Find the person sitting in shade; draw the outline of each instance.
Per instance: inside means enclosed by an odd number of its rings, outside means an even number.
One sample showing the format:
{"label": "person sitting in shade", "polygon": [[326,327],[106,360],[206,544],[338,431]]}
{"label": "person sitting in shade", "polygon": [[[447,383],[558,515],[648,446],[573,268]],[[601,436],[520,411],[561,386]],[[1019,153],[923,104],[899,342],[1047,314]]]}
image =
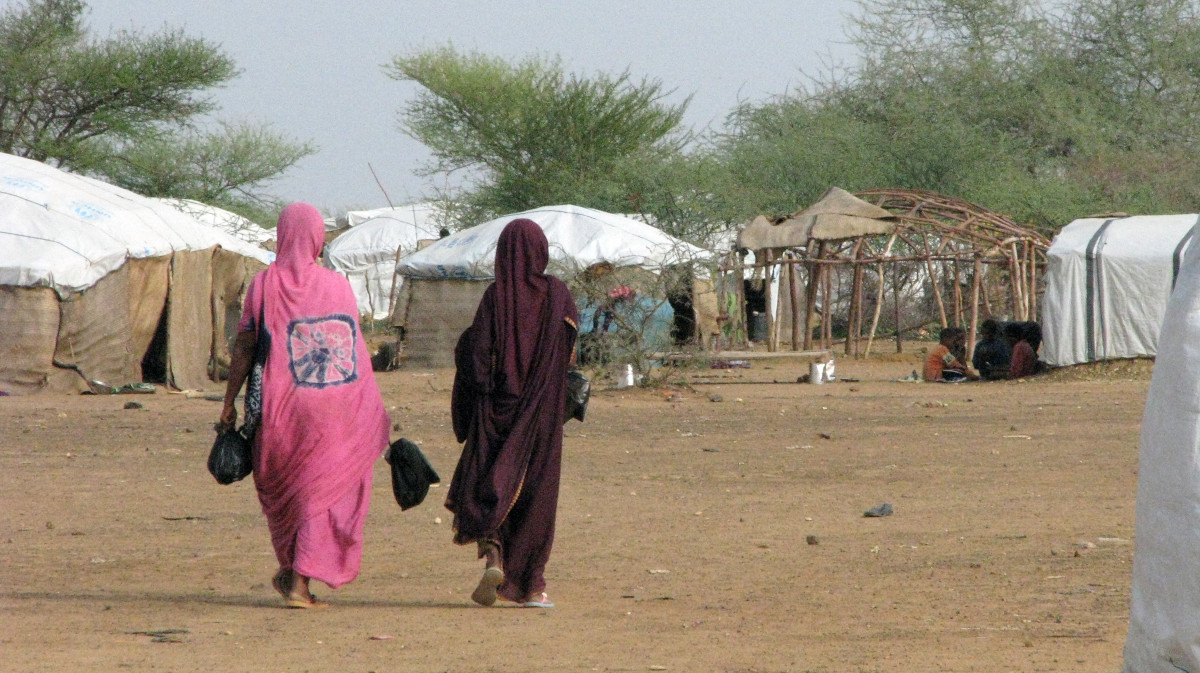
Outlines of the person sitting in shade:
{"label": "person sitting in shade", "polygon": [[981,340],[976,344],[972,360],[972,366],[984,380],[996,380],[1008,378],[1010,371],[1011,350],[1008,344],[1001,337],[1001,330],[1000,323],[993,319],[986,319],[980,326]]}
{"label": "person sitting in shade", "polygon": [[923,377],[926,382],[956,382],[970,379],[974,380],[979,378],[977,374],[965,366],[956,354],[964,349],[966,336],[963,329],[956,327],[945,327],[940,332],[938,346],[931,350],[926,360]]}
{"label": "person sitting in shade", "polygon": [[1016,379],[1033,375],[1036,371],[1037,362],[1036,357],[1036,352],[1027,340],[1027,329],[1022,323],[1010,323],[1005,326],[1004,333],[1006,341],[1010,344],[1012,350],[1011,363],[1009,373],[1009,378]]}

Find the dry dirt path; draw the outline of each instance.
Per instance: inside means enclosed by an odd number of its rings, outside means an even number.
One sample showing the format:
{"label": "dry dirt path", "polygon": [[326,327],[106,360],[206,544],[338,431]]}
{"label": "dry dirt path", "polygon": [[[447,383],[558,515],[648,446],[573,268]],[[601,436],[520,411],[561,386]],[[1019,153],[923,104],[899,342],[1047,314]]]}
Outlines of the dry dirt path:
{"label": "dry dirt path", "polygon": [[[548,574],[554,610],[482,609],[468,600],[480,569],[472,550],[452,546],[441,490],[434,489],[423,506],[402,514],[391,498],[385,462],[378,463],[362,575],[338,592],[316,591],[334,607],[318,612],[281,610],[269,585],[275,562],[251,483],[220,488],[203,468],[219,404],[175,395],[0,398],[0,671],[650,671],[1119,671],[1127,621],[1139,420],[1149,377],[1058,377],[1019,383],[944,385],[889,382],[913,369],[911,358],[887,362],[838,361],[838,375],[861,380],[820,386],[796,384],[800,363],[756,362],[752,369],[691,372],[689,385],[668,390],[597,391],[586,424],[568,424],[557,538]],[[447,414],[451,371],[399,371],[379,376],[399,435],[418,441],[446,479],[458,458]],[[895,510],[888,518],[863,518],[864,510],[887,501]]]}

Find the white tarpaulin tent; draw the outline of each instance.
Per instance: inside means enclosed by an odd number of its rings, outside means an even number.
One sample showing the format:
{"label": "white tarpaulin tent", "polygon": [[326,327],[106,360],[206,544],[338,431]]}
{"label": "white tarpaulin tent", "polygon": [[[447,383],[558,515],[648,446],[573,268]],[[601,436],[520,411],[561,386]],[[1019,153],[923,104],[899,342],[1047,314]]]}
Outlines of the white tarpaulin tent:
{"label": "white tarpaulin tent", "polygon": [[1133,673],[1200,671],[1200,582],[1196,582],[1196,560],[1200,552],[1200,398],[1196,387],[1200,376],[1200,266],[1200,247],[1190,246],[1165,313],[1161,330],[1162,337],[1142,419],[1137,477],[1135,520],[1136,549],[1133,558],[1129,623],[1124,649],[1124,672]]}
{"label": "white tarpaulin tent", "polygon": [[675,238],[647,224],[624,216],[571,205],[557,205],[506,215],[447,237],[402,260],[398,266],[400,274],[413,278],[447,278],[480,280],[492,278],[495,250],[500,233],[510,221],[521,218],[533,220],[543,229],[549,242],[551,264],[579,271],[595,263],[608,262],[617,267],[628,266],[656,269],[679,264],[689,264],[710,259],[713,253]]}
{"label": "white tarpaulin tent", "polygon": [[1040,357],[1051,366],[1063,366],[1109,359],[1155,356],[1159,332],[1168,298],[1171,294],[1198,219],[1196,214],[1091,218],[1072,221],[1055,237],[1048,251],[1042,314],[1043,344]]}
{"label": "white tarpaulin tent", "polygon": [[61,293],[84,290],[121,265],[126,258],[160,257],[176,251],[199,251],[216,246],[270,264],[275,254],[200,223],[161,200],[150,199],[92,178],[71,174],[40,162],[0,153],[0,285],[31,287],[47,286]]}
{"label": "white tarpaulin tent", "polygon": [[260,268],[271,261],[275,254],[203,224],[168,205],[91,178],[71,174],[35,161],[0,153],[0,389],[10,392],[33,392],[44,388],[66,390],[97,380],[116,385],[140,381],[146,365],[157,371],[156,378],[181,388],[202,386],[216,362],[227,356],[227,345],[222,336],[231,306],[235,306],[253,262]]}
{"label": "white tarpaulin tent", "polygon": [[[571,205],[559,205],[507,215],[456,233],[400,260],[397,268],[406,278],[406,292],[397,301],[391,323],[407,330],[406,355],[412,363],[423,366],[448,366],[455,341],[472,319],[479,300],[493,275],[495,251],[500,234],[508,223],[519,218],[533,219],[543,230],[549,242],[550,272],[567,279],[594,264],[606,261],[616,267],[638,267],[652,271],[678,265],[691,265],[711,259],[713,253],[674,238],[662,231],[642,222],[623,216]],[[715,315],[715,300],[697,303],[697,311]]]}
{"label": "white tarpaulin tent", "polygon": [[[373,211],[352,211],[346,215],[352,227],[326,246],[326,258],[331,268],[347,277],[356,296],[360,315],[371,315],[376,319],[386,318],[390,311],[391,300],[400,289],[403,280],[396,273],[397,258],[415,252],[419,240],[437,240],[440,229],[435,219],[436,212],[431,204],[416,204],[393,209],[380,209]],[[360,219],[360,214],[368,212],[374,214],[367,219]],[[393,289],[393,278],[397,283]]]}
{"label": "white tarpaulin tent", "polygon": [[434,232],[435,236],[441,226],[439,223],[440,213],[436,205],[431,202],[419,202],[395,207],[389,206],[365,210],[347,211],[345,218],[345,225],[352,228],[371,220],[384,216],[389,216]]}

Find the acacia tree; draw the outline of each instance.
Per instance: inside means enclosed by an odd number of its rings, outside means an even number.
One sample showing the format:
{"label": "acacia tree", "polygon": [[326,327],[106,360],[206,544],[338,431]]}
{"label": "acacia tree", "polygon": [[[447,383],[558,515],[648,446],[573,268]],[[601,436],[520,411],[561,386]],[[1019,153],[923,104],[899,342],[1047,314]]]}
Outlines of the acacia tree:
{"label": "acacia tree", "polygon": [[210,135],[197,129],[197,123],[217,108],[206,92],[238,75],[234,62],[213,43],[172,30],[146,35],[125,31],[101,40],[90,37],[82,20],[87,6],[82,0],[28,0],[0,12],[0,151],[42,161],[73,171],[100,175],[150,196],[179,196],[253,208],[269,199],[260,191],[263,184],[315,150],[308,144],[294,142],[270,132],[266,127],[224,125]]}
{"label": "acacia tree", "polygon": [[635,80],[626,72],[614,77],[601,74],[587,78],[566,73],[558,59],[529,58],[514,64],[480,53],[461,53],[449,46],[394,58],[385,69],[394,80],[417,82],[424,90],[398,115],[401,129],[430,148],[434,159],[422,170],[425,175],[458,173],[467,179],[462,193],[447,195],[467,206],[459,221],[476,222],[489,216],[563,202],[618,212],[653,210],[649,201],[665,199],[661,183],[640,179],[675,162],[689,137],[678,128],[688,101],[674,105],[665,102],[670,94],[659,81]]}
{"label": "acacia tree", "polygon": [[264,192],[264,188],[289,167],[316,150],[311,143],[285,139],[265,125],[219,123],[215,130],[204,133],[189,131],[148,138],[113,151],[96,168],[115,183],[138,193],[163,197],[192,199],[227,209],[259,222],[273,222],[281,206],[278,200]]}
{"label": "acacia tree", "polygon": [[[811,90],[739,109],[717,146],[742,194],[761,194],[759,212],[780,212],[810,203],[817,194],[813,181],[855,188],[867,185],[929,189],[959,196],[1050,231],[1083,214],[1114,211],[1141,212],[1190,211],[1200,207],[1200,163],[1194,160],[1200,137],[1200,70],[1200,22],[1194,0],[1068,0],[1052,4],[1023,0],[863,0],[848,35],[859,50],[860,61],[838,80],[812,81]],[[854,162],[838,161],[850,146]],[[786,204],[787,192],[795,193],[795,203]],[[755,156],[771,159],[756,165]]]}

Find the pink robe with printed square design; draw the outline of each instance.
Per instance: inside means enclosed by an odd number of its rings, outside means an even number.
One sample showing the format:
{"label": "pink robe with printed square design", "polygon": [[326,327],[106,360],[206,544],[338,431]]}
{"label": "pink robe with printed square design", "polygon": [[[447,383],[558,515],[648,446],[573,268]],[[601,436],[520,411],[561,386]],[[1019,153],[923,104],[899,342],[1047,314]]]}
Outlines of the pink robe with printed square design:
{"label": "pink robe with printed square design", "polygon": [[306,204],[291,204],[279,216],[277,261],[255,277],[248,288],[239,331],[255,332],[261,302],[264,320],[258,338],[270,341],[263,379],[263,412],[254,447],[254,480],[280,567],[321,581],[335,588],[356,578],[360,568],[363,526],[369,506],[373,466],[388,444],[389,424],[357,318],[357,304],[346,278],[315,263],[324,241],[324,224],[319,212]]}

